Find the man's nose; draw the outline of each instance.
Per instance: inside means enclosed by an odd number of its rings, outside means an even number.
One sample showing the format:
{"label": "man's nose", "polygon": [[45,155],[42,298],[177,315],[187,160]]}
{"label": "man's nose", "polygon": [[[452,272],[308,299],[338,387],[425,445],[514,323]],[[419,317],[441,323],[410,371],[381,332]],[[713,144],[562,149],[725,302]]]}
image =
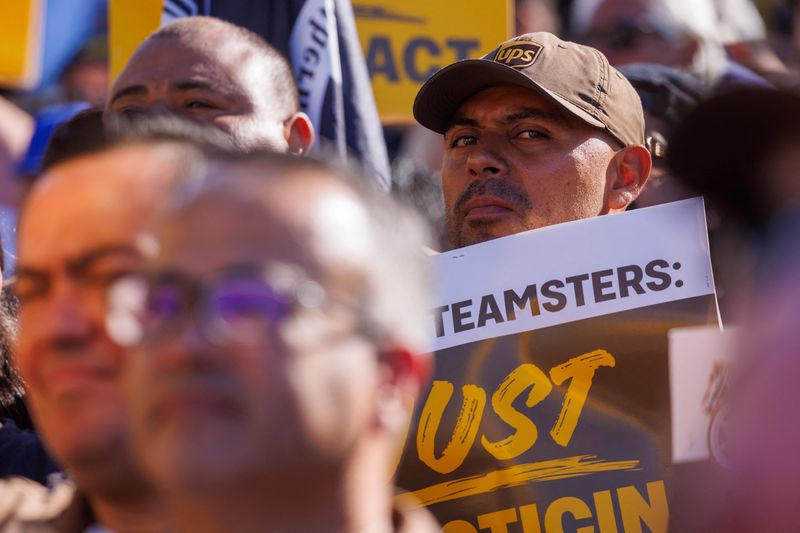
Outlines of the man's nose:
{"label": "man's nose", "polygon": [[475,178],[505,176],[508,171],[508,166],[505,160],[502,149],[497,141],[490,138],[484,138],[477,144],[470,148],[466,163],[469,174]]}
{"label": "man's nose", "polygon": [[149,352],[148,356],[153,360],[157,369],[163,372],[185,371],[191,369],[213,368],[217,363],[221,355],[215,347],[209,343],[205,335],[199,329],[205,326],[198,321],[196,316],[191,316],[175,325],[174,329],[156,342],[147,345],[145,350]]}
{"label": "man's nose", "polygon": [[45,304],[45,311],[41,317],[42,322],[41,326],[47,328],[52,342],[66,349],[84,343],[102,328],[102,310],[99,302],[92,302],[85,290],[78,283],[68,280],[54,284],[50,296]]}

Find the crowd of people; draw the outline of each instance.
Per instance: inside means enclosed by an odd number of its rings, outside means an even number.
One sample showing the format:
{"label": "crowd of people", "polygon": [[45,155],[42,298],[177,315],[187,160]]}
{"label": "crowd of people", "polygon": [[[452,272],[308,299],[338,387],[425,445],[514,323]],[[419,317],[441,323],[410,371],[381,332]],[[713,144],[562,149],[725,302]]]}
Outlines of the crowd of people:
{"label": "crowd of people", "polygon": [[[730,382],[731,465],[697,482],[698,531],[796,531],[800,524],[793,483],[800,473],[798,425],[793,421],[800,313],[800,211],[800,106],[791,41],[778,47],[750,1],[576,0],[560,3],[517,1],[517,35],[482,56],[450,64],[429,78],[417,94],[412,113],[422,129],[408,128],[394,167],[427,184],[397,187],[393,195],[380,192],[357,167],[309,156],[316,139],[313,124],[302,111],[290,64],[274,47],[247,29],[210,17],[185,17],[162,26],[144,41],[112,84],[102,107],[78,107],[52,133],[33,170],[13,178],[20,208],[14,274],[4,285],[0,321],[0,532],[428,532],[442,528],[424,507],[404,505],[391,480],[415,401],[428,387],[432,366],[428,323],[433,281],[427,255],[566,222],[623,212],[702,194],[706,198],[714,269],[725,324],[736,324],[742,336]],[[21,157],[33,132],[28,115],[0,97],[0,164]],[[790,22],[800,6],[790,1],[779,12]],[[432,193],[444,207],[427,209]],[[434,152],[440,168],[426,168]]]}

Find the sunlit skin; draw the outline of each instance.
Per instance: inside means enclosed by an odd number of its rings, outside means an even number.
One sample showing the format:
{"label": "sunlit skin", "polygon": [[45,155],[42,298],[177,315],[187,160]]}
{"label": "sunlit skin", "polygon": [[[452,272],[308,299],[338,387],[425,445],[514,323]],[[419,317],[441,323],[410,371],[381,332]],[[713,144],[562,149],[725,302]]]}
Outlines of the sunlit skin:
{"label": "sunlit skin", "polygon": [[554,224],[624,210],[643,186],[650,169],[650,159],[644,147],[635,146],[624,149],[608,134],[577,119],[549,100],[532,90],[514,86],[497,86],[483,91],[467,100],[456,112],[445,134],[445,150],[442,171],[443,191],[452,245],[459,247]]}
{"label": "sunlit skin", "polygon": [[[359,322],[351,307],[336,304],[360,286],[364,257],[350,253],[366,246],[360,240],[363,211],[346,188],[328,180],[297,176],[276,168],[275,176],[256,175],[261,193],[214,190],[204,194],[168,218],[160,234],[161,250],[153,268],[173,270],[206,283],[233,266],[275,263],[290,265],[325,287],[327,302],[321,309],[297,309],[269,332],[263,345],[214,345],[199,331],[197,321],[185,320],[180,330],[158,342],[141,346],[131,360],[127,381],[136,447],[144,466],[163,492],[183,531],[251,531],[255,524],[269,523],[276,531],[354,531],[388,513],[389,495],[367,488],[384,485],[387,474],[382,468],[392,459],[393,446],[374,445],[387,439],[386,414],[381,411],[389,405],[398,410],[397,398],[387,399],[387,391],[397,390],[385,382],[394,374],[373,343],[359,332]],[[250,169],[227,167],[218,170],[229,182]],[[340,224],[331,224],[324,213],[335,205]],[[316,511],[301,513],[297,502]],[[372,464],[365,469],[353,465]]]}
{"label": "sunlit skin", "polygon": [[[131,146],[57,165],[36,183],[22,210],[19,231],[19,252],[15,288],[21,302],[20,324],[16,361],[27,386],[27,400],[38,429],[55,458],[86,492],[98,516],[112,522],[104,502],[119,501],[135,506],[141,497],[149,494],[128,452],[120,379],[125,353],[109,339],[105,329],[105,286],[119,276],[142,268],[149,249],[149,230],[170,180],[170,160],[160,148]],[[140,519],[153,521],[159,517],[143,515]],[[121,510],[111,503],[112,513]]]}
{"label": "sunlit skin", "polygon": [[[351,403],[345,396],[330,402],[332,390],[350,390],[335,380],[352,378],[370,367],[370,353],[356,337],[340,339],[331,333],[292,336],[292,329],[312,320],[317,327],[336,323],[337,315],[320,324],[319,317],[299,315],[283,327],[270,345],[250,347],[216,347],[208,343],[190,322],[183,331],[159,345],[143,347],[144,354],[133,361],[135,392],[147,382],[147,391],[132,394],[148,466],[168,486],[224,482],[237,483],[237,475],[256,469],[298,469],[297,460],[310,461],[309,454],[316,456],[349,446],[354,432],[347,430]],[[310,278],[323,279],[330,275],[312,254],[297,245],[292,236],[298,232],[297,223],[278,221],[261,207],[210,195],[194,203],[164,230],[163,250],[156,267],[177,270],[195,279],[208,281],[231,267],[277,261],[302,267]],[[303,449],[312,434],[322,441]],[[260,457],[268,456],[273,459],[266,463]]]}
{"label": "sunlit skin", "polygon": [[136,52],[115,81],[110,92],[107,114],[123,114],[133,116],[143,113],[169,113],[216,127],[230,137],[236,146],[243,151],[269,149],[281,152],[307,153],[315,136],[309,118],[293,106],[289,108],[277,98],[268,62],[254,51],[253,47],[213,21],[198,21],[195,39],[183,37],[150,38]]}

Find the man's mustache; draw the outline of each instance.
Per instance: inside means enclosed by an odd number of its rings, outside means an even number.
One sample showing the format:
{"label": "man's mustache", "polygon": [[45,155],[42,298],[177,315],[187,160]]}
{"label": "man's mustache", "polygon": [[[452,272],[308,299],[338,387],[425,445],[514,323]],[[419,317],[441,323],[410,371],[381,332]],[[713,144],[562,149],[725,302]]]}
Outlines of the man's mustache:
{"label": "man's mustache", "polygon": [[495,197],[513,205],[521,207],[525,210],[530,210],[532,205],[528,196],[524,190],[517,186],[501,178],[490,178],[472,181],[464,192],[459,197],[453,210],[454,215],[461,215],[465,204],[473,198],[483,196],[490,196]]}

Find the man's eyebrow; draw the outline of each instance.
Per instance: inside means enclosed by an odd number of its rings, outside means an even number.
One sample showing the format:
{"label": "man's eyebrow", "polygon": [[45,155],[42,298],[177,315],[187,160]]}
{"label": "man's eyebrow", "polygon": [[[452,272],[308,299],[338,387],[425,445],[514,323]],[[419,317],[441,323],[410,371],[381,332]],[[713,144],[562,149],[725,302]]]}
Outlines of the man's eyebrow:
{"label": "man's eyebrow", "polygon": [[133,258],[141,258],[143,254],[133,246],[126,244],[111,244],[104,246],[95,248],[69,261],[66,267],[71,271],[81,271],[86,269],[95,262],[110,256],[125,256]]}
{"label": "man's eyebrow", "polygon": [[525,108],[508,115],[502,119],[501,124],[508,125],[521,120],[530,119],[534,119],[541,120],[557,124],[563,124],[567,122],[562,115],[541,110],[534,108]]}
{"label": "man's eyebrow", "polygon": [[116,92],[109,102],[111,104],[120,99],[127,96],[142,96],[147,94],[148,90],[145,85],[132,85],[124,88]]}
{"label": "man's eyebrow", "polygon": [[179,81],[181,82],[176,82],[170,85],[171,89],[179,91],[205,90],[218,93],[220,92],[218,87],[207,82],[199,81]]}
{"label": "man's eyebrow", "polygon": [[452,128],[458,126],[470,126],[475,127],[479,126],[478,120],[460,115],[455,115],[449,122],[446,128],[445,133]]}
{"label": "man's eyebrow", "polygon": [[20,278],[28,278],[45,279],[49,276],[46,272],[35,268],[16,265],[16,266],[13,278],[8,278],[8,280],[4,280],[3,286],[6,286],[6,281],[11,280],[16,280]]}

